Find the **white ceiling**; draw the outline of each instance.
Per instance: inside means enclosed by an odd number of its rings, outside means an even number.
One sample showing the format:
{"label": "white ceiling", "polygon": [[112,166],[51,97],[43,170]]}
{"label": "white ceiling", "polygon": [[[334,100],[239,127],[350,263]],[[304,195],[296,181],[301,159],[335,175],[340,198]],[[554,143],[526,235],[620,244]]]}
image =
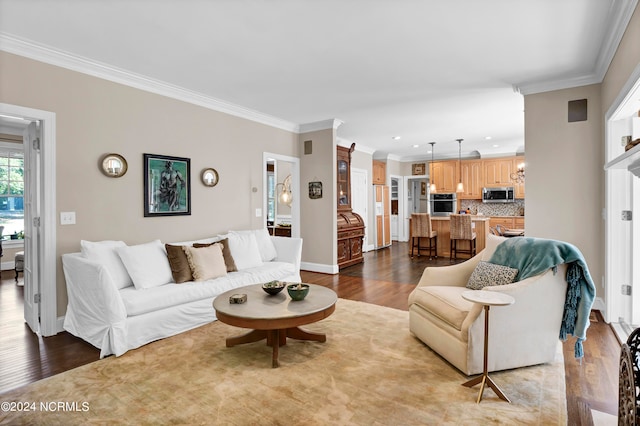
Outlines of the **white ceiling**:
{"label": "white ceiling", "polygon": [[15,42],[46,49],[48,57],[77,58],[113,71],[157,82],[225,103],[233,109],[258,113],[286,127],[336,118],[344,122],[338,129],[338,137],[375,151],[374,156],[410,160],[430,158],[428,141],[436,141],[435,158],[457,157],[457,138],[463,138],[462,156],[513,154],[524,150],[524,104],[522,94],[600,82],[638,0],[281,0],[55,0],[0,0],[0,49],[11,51]]}

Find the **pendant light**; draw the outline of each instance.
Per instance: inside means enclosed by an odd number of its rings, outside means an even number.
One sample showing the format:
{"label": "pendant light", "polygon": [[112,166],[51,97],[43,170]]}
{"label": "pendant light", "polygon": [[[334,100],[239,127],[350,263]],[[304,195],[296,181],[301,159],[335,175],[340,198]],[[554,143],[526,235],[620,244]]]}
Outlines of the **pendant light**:
{"label": "pendant light", "polygon": [[432,146],[431,151],[431,159],[429,171],[430,189],[431,194],[436,192],[435,178],[434,180],[434,178],[432,169],[432,165],[434,158],[434,146],[436,142],[430,142],[428,143]]}
{"label": "pendant light", "polygon": [[456,191],[457,193],[461,193],[464,192],[463,184],[461,179],[462,175],[461,162],[461,144],[463,140],[464,139],[457,139],[457,140],[459,144],[459,182],[457,186]]}

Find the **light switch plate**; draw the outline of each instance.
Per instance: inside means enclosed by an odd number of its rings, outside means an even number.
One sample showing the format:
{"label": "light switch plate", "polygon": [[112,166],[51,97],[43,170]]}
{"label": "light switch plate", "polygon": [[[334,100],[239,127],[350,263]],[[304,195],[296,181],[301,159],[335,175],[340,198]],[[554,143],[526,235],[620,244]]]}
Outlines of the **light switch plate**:
{"label": "light switch plate", "polygon": [[258,217],[262,217],[262,209],[260,208],[256,208],[255,212],[255,216]]}
{"label": "light switch plate", "polygon": [[60,224],[63,225],[72,225],[76,223],[76,213],[74,212],[61,212],[60,215]]}

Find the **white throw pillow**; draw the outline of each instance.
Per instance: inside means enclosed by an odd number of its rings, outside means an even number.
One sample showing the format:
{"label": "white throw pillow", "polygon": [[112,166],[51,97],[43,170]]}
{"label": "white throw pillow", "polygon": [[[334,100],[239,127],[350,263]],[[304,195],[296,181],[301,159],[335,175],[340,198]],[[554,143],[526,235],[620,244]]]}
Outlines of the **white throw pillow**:
{"label": "white throw pillow", "polygon": [[116,251],[117,248],[126,247],[126,244],[122,241],[112,241],[108,240],[104,241],[96,242],[81,240],[81,252],[82,256],[94,262],[102,264],[107,270],[117,288],[122,289],[133,285],[132,279],[128,273],[126,268]]}
{"label": "white throw pillow", "polygon": [[228,235],[229,248],[235,263],[238,270],[246,269],[262,265],[263,262],[254,233],[250,232],[230,232]]}
{"label": "white throw pillow", "polygon": [[251,234],[251,233],[255,236],[259,251],[263,262],[268,262],[273,260],[277,257],[277,253],[276,249],[266,228],[262,228],[257,230],[235,231],[230,231],[229,234]]}
{"label": "white throw pillow", "polygon": [[123,247],[116,249],[131,278],[136,289],[145,289],[160,286],[168,283],[173,282],[172,274],[166,251],[160,240],[138,245]]}
{"label": "white throw pillow", "polygon": [[222,251],[222,244],[216,243],[206,247],[197,247],[182,246],[187,258],[195,281],[201,281],[218,278],[227,275],[227,270]]}

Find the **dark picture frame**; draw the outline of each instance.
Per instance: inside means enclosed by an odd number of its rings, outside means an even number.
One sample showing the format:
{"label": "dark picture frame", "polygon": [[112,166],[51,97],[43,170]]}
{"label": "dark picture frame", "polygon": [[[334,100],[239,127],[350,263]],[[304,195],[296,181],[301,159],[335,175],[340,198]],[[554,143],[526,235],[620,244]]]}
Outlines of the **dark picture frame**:
{"label": "dark picture frame", "polygon": [[191,215],[191,178],[190,159],[188,158],[151,154],[143,153],[144,171],[144,217]]}
{"label": "dark picture frame", "polygon": [[309,198],[312,199],[318,199],[322,198],[322,182],[317,181],[315,182],[309,182]]}

